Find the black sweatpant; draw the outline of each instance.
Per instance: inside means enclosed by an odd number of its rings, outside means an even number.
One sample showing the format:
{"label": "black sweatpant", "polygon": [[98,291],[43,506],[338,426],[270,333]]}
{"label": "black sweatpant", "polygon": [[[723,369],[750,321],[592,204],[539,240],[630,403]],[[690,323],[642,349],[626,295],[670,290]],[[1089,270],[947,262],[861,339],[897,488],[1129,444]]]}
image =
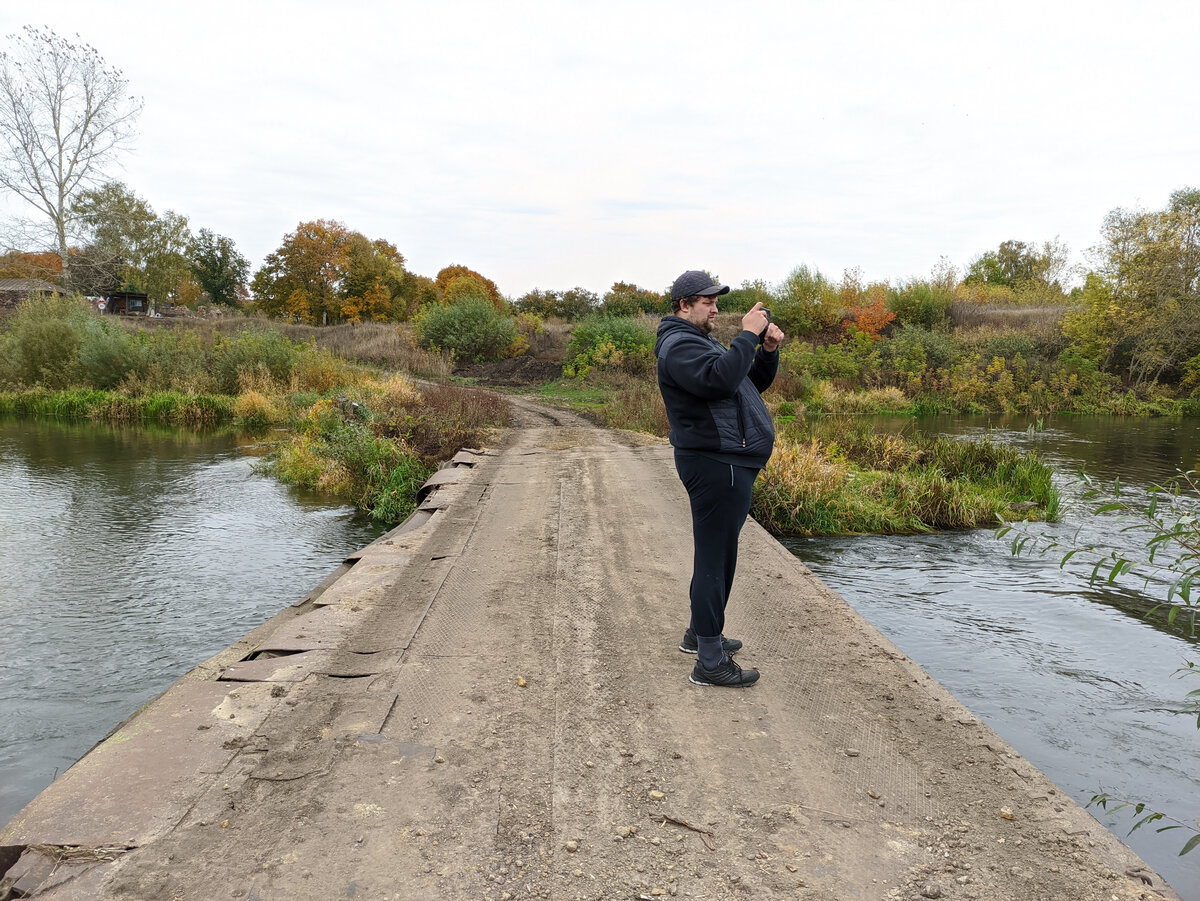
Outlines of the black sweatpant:
{"label": "black sweatpant", "polygon": [[709,458],[677,450],[674,457],[677,471],[689,495],[692,517],[694,548],[693,574],[690,588],[691,626],[697,636],[713,638],[722,634],[725,620],[725,609],[736,571],[739,534],[750,510],[752,486],[759,472],[757,468],[718,462]]}

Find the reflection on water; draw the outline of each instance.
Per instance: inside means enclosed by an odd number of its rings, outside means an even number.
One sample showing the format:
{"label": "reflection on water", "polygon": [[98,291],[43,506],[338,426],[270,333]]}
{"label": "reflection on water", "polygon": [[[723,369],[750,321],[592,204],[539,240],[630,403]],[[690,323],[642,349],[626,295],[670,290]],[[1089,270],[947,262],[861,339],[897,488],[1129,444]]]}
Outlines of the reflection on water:
{"label": "reflection on water", "polygon": [[[916,536],[799,540],[785,542],[807,565],[900,647],[1081,804],[1102,788],[1123,791],[1185,821],[1200,818],[1200,735],[1195,718],[1175,714],[1188,690],[1200,687],[1200,680],[1176,678],[1186,659],[1200,661],[1200,643],[1187,631],[1141,615],[1163,597],[1134,579],[1115,586],[1090,586],[1087,569],[1059,568],[1059,556],[1010,556],[1008,543],[983,530]],[[927,433],[982,435],[1035,450],[1056,468],[1068,504],[1063,521],[1047,529],[1066,541],[1078,531],[1082,540],[1118,546],[1131,540],[1117,520],[1082,515],[1069,501],[1078,494],[1076,472],[1082,468],[1102,480],[1118,478],[1134,495],[1200,462],[1200,424],[1193,420],[1144,420],[1058,417],[1029,432],[1030,420],[921,420],[918,427]],[[1181,830],[1159,835],[1148,829],[1126,836],[1133,819],[1095,809],[1096,816],[1156,867],[1186,899],[1200,900],[1200,851],[1177,857],[1186,836]],[[879,428],[913,430],[913,420],[887,419]]]}
{"label": "reflection on water", "polygon": [[238,448],[233,435],[0,419],[0,723],[0,824],[6,822],[32,797],[138,707],[191,668],[299,598],[335,568],[343,557],[376,538],[381,528],[320,497],[291,490],[251,472],[251,457]]}

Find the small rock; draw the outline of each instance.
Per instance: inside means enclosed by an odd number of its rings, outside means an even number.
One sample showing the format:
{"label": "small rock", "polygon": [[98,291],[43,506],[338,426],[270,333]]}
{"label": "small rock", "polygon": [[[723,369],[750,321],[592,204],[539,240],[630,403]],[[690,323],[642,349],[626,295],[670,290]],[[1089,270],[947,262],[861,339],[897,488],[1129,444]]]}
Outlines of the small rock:
{"label": "small rock", "polygon": [[527,680],[521,676],[517,676],[517,683],[518,687],[522,687],[523,688],[527,687]]}
{"label": "small rock", "polygon": [[942,897],[942,890],[940,886],[935,883],[929,883],[924,886],[921,891],[921,896],[930,899],[937,899]]}
{"label": "small rock", "polygon": [[567,851],[573,853],[578,851],[579,846],[577,842],[572,840],[573,841],[567,841],[564,846]]}
{"label": "small rock", "polygon": [[445,763],[445,759],[442,755],[435,756],[434,763],[441,764]]}
{"label": "small rock", "polygon": [[649,792],[649,799],[653,801],[661,801],[665,799],[665,795],[662,791],[653,790]]}
{"label": "small rock", "polygon": [[576,869],[573,871],[573,875],[577,878],[582,877],[584,872],[580,869]]}
{"label": "small rock", "polygon": [[589,760],[585,764],[586,767],[590,769],[590,768],[594,768],[594,762]]}
{"label": "small rock", "polygon": [[1000,807],[1000,815],[1003,819],[1010,820],[1015,820],[1015,816],[1011,808],[1007,807]]}
{"label": "small rock", "polygon": [[860,756],[860,750],[856,748],[847,748],[845,751],[846,756],[851,757],[856,757]]}

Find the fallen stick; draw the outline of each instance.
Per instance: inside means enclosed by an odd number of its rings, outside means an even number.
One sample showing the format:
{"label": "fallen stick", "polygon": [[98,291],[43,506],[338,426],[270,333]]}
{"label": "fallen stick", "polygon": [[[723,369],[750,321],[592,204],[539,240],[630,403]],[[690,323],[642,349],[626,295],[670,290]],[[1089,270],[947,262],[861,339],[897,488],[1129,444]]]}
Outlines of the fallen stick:
{"label": "fallen stick", "polygon": [[668,822],[681,826],[698,833],[702,841],[709,850],[716,850],[713,840],[714,834],[712,830],[696,826],[682,819],[665,814],[652,814],[651,819],[661,817],[660,823],[664,824]]}

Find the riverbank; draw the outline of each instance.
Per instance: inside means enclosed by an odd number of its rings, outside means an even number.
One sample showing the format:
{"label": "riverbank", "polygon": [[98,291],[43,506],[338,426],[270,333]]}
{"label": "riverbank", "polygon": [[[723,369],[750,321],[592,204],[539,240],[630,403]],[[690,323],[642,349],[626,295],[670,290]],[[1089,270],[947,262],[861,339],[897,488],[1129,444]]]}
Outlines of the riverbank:
{"label": "riverbank", "polygon": [[33,883],[53,869],[61,882],[40,897],[344,896],[543,897],[847,898],[1142,899],[1176,897],[1152,871],[841,601],[753,522],[744,530],[742,572],[760,575],[736,588],[729,631],[747,641],[741,662],[761,668],[765,677],[749,690],[721,691],[688,684],[691,659],[676,651],[690,556],[685,494],[670,469],[669,448],[636,436],[597,430],[565,414],[522,405],[516,415],[526,425],[499,451],[444,472],[421,527],[394,532],[352,558],[339,576],[185,677],[71,769],[0,834]]}

